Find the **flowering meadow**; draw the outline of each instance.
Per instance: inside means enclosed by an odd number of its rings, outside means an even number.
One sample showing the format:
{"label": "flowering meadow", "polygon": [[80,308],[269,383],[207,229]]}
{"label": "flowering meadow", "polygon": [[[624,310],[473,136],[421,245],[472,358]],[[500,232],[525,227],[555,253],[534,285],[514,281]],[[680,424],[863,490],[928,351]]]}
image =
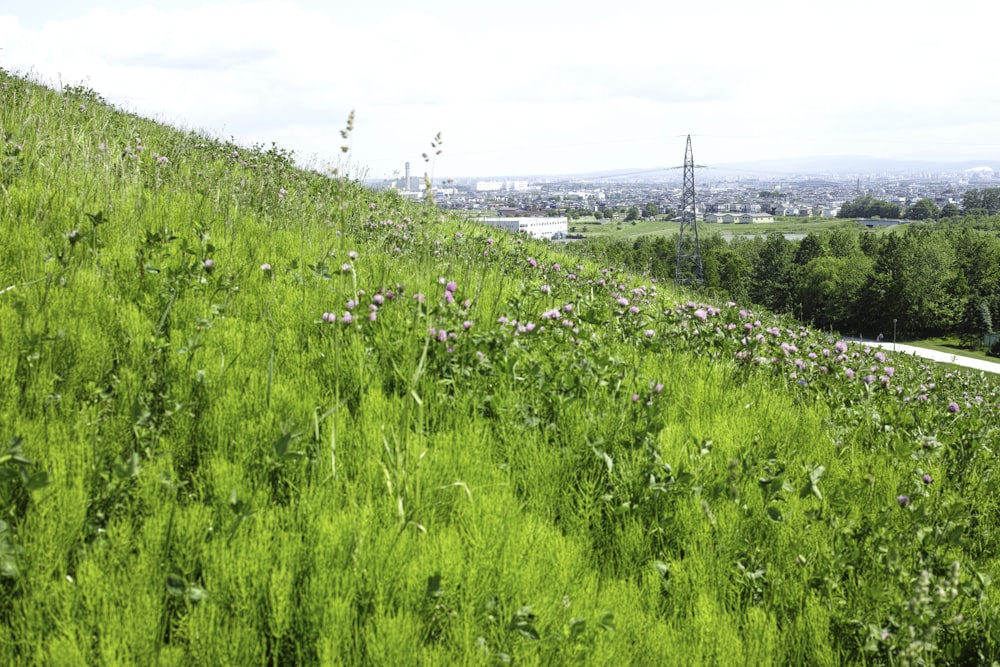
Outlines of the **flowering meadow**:
{"label": "flowering meadow", "polygon": [[984,664],[1000,659],[1000,605],[993,596],[1000,552],[999,398],[994,380],[853,344],[743,304],[718,303],[553,247],[450,218],[434,207],[367,190],[352,180],[302,169],[279,147],[243,147],[120,112],[82,86],[56,90],[0,72],[0,663],[10,664],[402,665]]}

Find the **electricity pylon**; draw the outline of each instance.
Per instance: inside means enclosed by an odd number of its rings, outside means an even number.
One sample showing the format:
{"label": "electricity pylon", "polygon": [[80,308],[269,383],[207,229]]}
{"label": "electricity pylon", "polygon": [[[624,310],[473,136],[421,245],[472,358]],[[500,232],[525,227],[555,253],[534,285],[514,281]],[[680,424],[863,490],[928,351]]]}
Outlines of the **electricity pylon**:
{"label": "electricity pylon", "polygon": [[[694,172],[695,167],[690,134],[687,138],[684,163],[683,186],[681,199],[680,228],[678,239],[677,261],[675,276],[675,285],[686,284],[703,284],[704,280],[696,211]],[[693,231],[693,245],[691,239],[684,236],[687,229],[689,236]]]}

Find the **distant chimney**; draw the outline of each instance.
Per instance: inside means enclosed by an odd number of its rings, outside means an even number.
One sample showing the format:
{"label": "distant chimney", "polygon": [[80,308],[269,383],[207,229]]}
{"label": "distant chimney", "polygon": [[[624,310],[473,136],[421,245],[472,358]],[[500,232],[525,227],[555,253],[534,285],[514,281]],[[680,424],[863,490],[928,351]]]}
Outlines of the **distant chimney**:
{"label": "distant chimney", "polygon": [[411,176],[410,163],[406,161],[405,166],[405,189],[407,192],[412,191],[411,180]]}

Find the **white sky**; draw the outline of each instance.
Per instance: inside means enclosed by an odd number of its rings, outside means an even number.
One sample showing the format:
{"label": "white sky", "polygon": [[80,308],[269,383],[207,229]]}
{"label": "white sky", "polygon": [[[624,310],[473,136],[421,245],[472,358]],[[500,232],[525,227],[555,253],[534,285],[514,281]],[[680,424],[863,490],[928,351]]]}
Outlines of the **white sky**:
{"label": "white sky", "polygon": [[683,163],[685,135],[692,134],[696,162],[705,164],[784,157],[842,155],[952,160],[1000,157],[1000,55],[996,3],[974,0],[952,6],[908,0],[688,0],[684,2],[623,0],[508,0],[486,3],[475,0],[296,0],[207,2],[203,0],[108,0],[91,6],[84,0],[0,0],[0,66],[52,85],[85,83],[119,106],[180,127],[246,143],[278,143],[316,167],[337,161],[347,114],[357,110],[350,157],[354,172],[388,178],[410,161],[415,175],[431,168],[420,157],[439,130],[445,142],[433,168],[436,176],[539,174],[674,166]]}

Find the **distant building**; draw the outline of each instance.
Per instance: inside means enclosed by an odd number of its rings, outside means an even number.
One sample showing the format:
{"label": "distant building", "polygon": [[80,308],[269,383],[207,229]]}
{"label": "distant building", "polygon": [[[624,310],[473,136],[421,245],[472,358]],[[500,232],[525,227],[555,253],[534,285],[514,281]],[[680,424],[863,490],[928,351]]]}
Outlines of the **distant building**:
{"label": "distant building", "polygon": [[478,218],[477,221],[514,233],[524,233],[536,238],[544,239],[561,238],[565,237],[568,231],[568,217],[496,217]]}
{"label": "distant building", "polygon": [[738,218],[738,223],[743,224],[768,223],[774,222],[774,218],[772,215],[763,213],[741,213]]}

